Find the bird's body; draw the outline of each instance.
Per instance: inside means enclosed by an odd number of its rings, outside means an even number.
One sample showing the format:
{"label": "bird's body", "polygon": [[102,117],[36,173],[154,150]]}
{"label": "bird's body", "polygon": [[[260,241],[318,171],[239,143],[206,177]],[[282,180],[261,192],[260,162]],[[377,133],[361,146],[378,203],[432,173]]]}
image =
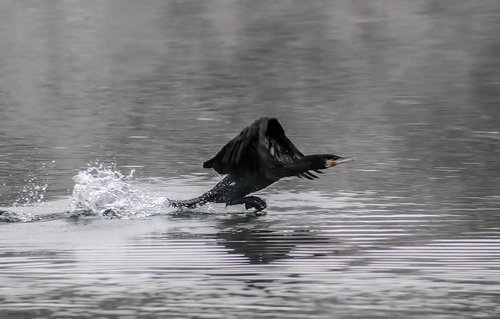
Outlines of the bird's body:
{"label": "bird's body", "polygon": [[305,155],[300,152],[286,136],[282,127],[278,120],[273,118],[261,118],[242,130],[240,134],[225,145],[214,157],[203,164],[204,168],[214,168],[219,174],[228,174],[212,189],[197,198],[181,201],[170,201],[171,206],[192,208],[209,202],[222,203],[229,205],[244,204],[247,209],[252,207],[259,211],[267,207],[265,201],[258,197],[247,195],[267,187],[282,178],[292,176],[296,176],[311,179],[318,178],[312,171],[322,174],[319,170],[352,160],[349,158],[343,158],[329,154]]}

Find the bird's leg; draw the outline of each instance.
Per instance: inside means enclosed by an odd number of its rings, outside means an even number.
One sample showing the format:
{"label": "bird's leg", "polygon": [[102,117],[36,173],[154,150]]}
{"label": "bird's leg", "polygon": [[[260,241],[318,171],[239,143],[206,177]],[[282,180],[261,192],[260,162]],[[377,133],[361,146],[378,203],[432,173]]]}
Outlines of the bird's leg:
{"label": "bird's leg", "polygon": [[231,180],[230,178],[226,177],[213,188],[207,192],[198,197],[192,199],[184,200],[168,200],[169,207],[170,206],[178,208],[182,208],[193,209],[199,206],[203,205],[208,202],[212,202],[219,203],[224,202],[224,198],[223,195],[226,190],[230,186]]}
{"label": "bird's leg", "polygon": [[229,200],[231,201],[226,202],[226,205],[232,205],[245,204],[245,209],[254,208],[256,209],[254,213],[258,214],[257,213],[263,210],[267,207],[266,202],[262,199],[256,196],[248,196],[236,199]]}

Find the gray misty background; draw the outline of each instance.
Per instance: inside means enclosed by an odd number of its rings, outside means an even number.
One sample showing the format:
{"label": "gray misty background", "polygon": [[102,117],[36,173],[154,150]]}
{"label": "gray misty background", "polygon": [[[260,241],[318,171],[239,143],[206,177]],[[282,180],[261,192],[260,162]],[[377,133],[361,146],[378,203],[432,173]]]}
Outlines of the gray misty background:
{"label": "gray misty background", "polygon": [[[495,1],[83,1],[0,1],[0,148],[1,204],[7,205],[18,199],[20,190],[36,177],[37,183],[48,184],[47,196],[68,194],[73,184],[71,178],[82,167],[97,160],[114,161],[119,165],[138,165],[138,175],[170,177],[202,171],[201,162],[214,154],[221,145],[259,116],[278,116],[292,140],[305,152],[333,152],[357,157],[356,169],[339,169],[336,173],[343,188],[357,190],[384,188],[388,193],[410,188],[427,200],[454,200],[463,195],[495,195],[500,184],[498,159],[500,80],[500,3]],[[319,183],[307,187],[327,187]]]}
{"label": "gray misty background", "polygon": [[[500,259],[500,146],[500,0],[325,1],[245,0],[190,1],[128,0],[62,1],[0,0],[0,206],[10,207],[70,197],[74,185],[73,176],[95,162],[114,163],[125,173],[134,167],[137,180],[179,186],[178,197],[188,198],[208,188],[219,178],[215,172],[204,170],[200,165],[243,128],[261,116],[278,116],[290,138],[304,153],[331,153],[356,157],[358,161],[330,170],[315,182],[297,179],[282,180],[265,191],[270,213],[252,223],[238,223],[220,207],[220,214],[180,218],[165,216],[127,221],[95,220],[0,224],[3,283],[0,287],[0,309],[13,316],[24,305],[29,316],[85,316],[123,316],[176,316],[323,318],[390,318],[402,313],[404,318],[491,318],[500,312],[497,289]],[[50,300],[69,305],[67,309]]]}

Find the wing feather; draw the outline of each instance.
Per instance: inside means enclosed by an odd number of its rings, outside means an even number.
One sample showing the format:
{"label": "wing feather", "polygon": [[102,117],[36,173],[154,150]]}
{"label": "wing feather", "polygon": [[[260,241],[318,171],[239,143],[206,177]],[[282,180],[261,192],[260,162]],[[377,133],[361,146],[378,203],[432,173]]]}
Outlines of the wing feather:
{"label": "wing feather", "polygon": [[[274,118],[261,118],[242,130],[240,134],[227,143],[212,159],[204,162],[203,167],[208,168],[213,168],[218,172],[222,174],[235,174],[247,170],[264,169],[268,169],[289,163],[304,156],[286,136],[282,127],[278,120]],[[309,175],[305,178],[314,178]]]}

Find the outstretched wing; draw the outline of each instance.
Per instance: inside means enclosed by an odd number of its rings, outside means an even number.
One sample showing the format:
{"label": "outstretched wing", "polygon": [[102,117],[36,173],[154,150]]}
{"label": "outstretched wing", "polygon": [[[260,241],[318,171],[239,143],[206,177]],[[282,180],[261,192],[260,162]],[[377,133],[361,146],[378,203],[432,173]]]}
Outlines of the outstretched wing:
{"label": "outstretched wing", "polygon": [[265,171],[290,163],[304,156],[286,136],[282,127],[278,120],[274,118],[261,118],[242,130],[240,134],[225,145],[214,157],[203,164],[204,168],[214,168],[218,173],[225,174],[236,174],[240,172],[256,170]]}

